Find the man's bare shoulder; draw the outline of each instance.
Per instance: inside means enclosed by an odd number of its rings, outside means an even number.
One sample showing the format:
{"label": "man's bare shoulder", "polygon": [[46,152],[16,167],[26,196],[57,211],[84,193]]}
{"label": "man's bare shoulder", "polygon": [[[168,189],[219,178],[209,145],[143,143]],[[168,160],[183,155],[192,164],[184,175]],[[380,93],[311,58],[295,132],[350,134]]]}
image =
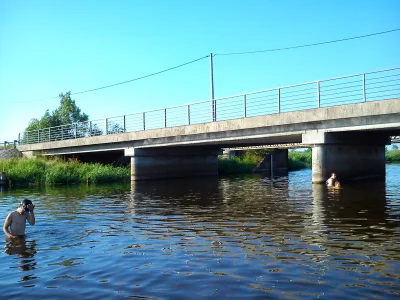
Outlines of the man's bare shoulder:
{"label": "man's bare shoulder", "polygon": [[9,213],[7,217],[7,218],[11,219],[17,217],[19,215],[17,211],[12,211],[14,212]]}

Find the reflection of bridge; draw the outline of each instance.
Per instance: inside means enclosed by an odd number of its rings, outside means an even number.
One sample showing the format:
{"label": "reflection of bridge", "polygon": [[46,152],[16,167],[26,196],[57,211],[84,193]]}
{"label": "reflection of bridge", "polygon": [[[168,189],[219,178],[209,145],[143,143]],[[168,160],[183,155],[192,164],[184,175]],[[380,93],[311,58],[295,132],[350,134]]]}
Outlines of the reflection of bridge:
{"label": "reflection of bridge", "polygon": [[385,70],[283,87],[163,109],[101,120],[42,129],[25,133],[21,136],[19,149],[27,155],[35,155],[38,151],[45,155],[82,155],[95,152],[119,152],[131,157],[132,180],[201,175],[217,174],[217,156],[222,148],[228,148],[270,145],[300,144],[313,147],[313,182],[323,182],[331,171],[339,172],[342,179],[352,179],[364,176],[385,176],[384,146],[390,143],[389,136],[400,136],[400,68]]}

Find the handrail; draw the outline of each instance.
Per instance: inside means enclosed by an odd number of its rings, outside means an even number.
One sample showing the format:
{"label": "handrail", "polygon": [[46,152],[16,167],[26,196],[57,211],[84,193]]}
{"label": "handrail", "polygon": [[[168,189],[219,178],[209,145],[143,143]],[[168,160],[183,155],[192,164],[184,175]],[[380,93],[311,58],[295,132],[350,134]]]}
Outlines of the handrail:
{"label": "handrail", "polygon": [[[253,92],[206,100],[123,115],[100,119],[74,123],[24,132],[19,135],[18,142],[22,144],[38,143],[119,133],[197,124],[277,113],[307,109],[380,100],[384,97],[400,97],[400,77],[396,78],[400,73],[400,67],[386,69],[296,84],[267,89]],[[383,85],[383,81],[376,81],[377,78],[387,78],[392,77],[390,85]],[[382,73],[381,77],[371,77],[367,75]],[[324,83],[338,81],[338,83],[324,85]],[[248,97],[257,93],[258,97]],[[346,80],[355,77],[359,79]]]}

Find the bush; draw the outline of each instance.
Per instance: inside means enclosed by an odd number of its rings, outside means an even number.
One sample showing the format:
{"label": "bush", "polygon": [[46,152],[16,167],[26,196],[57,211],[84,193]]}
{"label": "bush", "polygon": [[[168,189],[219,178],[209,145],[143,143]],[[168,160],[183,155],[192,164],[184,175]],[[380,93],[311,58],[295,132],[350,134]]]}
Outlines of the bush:
{"label": "bush", "polygon": [[297,170],[305,168],[311,168],[312,164],[312,152],[311,148],[308,148],[308,149],[302,152],[292,150],[288,152],[288,160],[289,170],[294,171],[292,170]]}
{"label": "bush", "polygon": [[386,151],[385,156],[386,154],[386,162],[392,163],[393,162],[400,162],[400,150],[395,148],[392,150]]}

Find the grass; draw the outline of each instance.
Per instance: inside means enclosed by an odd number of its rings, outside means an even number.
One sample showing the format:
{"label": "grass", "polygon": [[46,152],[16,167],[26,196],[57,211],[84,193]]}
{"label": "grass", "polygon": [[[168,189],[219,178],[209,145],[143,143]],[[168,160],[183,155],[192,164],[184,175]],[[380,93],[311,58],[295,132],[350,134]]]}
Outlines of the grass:
{"label": "grass", "polygon": [[0,160],[0,172],[6,172],[10,183],[13,185],[22,184],[64,184],[85,183],[89,180],[93,183],[116,182],[128,182],[130,179],[130,167],[115,167],[111,165],[103,165],[99,163],[82,163],[76,160],[65,160],[58,158],[50,158],[37,157],[29,159],[23,158],[21,159],[13,158],[5,160]]}
{"label": "grass", "polygon": [[396,149],[386,151],[385,154],[386,158],[386,162],[391,163],[395,163],[393,162],[400,163],[400,151],[397,147]]}
{"label": "grass", "polygon": [[302,169],[307,168],[311,168],[312,162],[312,153],[311,148],[308,149],[302,152],[291,150],[288,153],[288,165],[289,171],[299,170]]}

